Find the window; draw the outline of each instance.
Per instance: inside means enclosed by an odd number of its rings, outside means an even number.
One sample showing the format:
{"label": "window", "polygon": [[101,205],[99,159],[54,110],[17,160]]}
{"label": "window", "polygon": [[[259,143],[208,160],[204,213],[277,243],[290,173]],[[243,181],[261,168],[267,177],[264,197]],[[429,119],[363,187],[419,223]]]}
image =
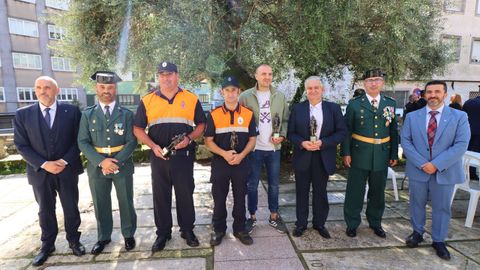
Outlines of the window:
{"label": "window", "polygon": [[458,63],[460,59],[461,45],[461,37],[459,36],[445,35],[441,38],[443,38],[443,43],[448,46],[447,47],[447,54],[453,62],[457,62]]}
{"label": "window", "polygon": [[199,101],[202,103],[209,103],[209,98],[208,94],[200,94],[199,97]]}
{"label": "window", "polygon": [[51,57],[52,67],[53,70],[56,71],[66,71],[75,72],[76,70],[74,66],[72,65],[71,60],[72,59],[67,58],[55,57]]}
{"label": "window", "polygon": [[18,19],[12,18],[8,18],[9,28],[10,33],[13,34],[29,36],[34,37],[38,37],[38,25],[36,22]]}
{"label": "window", "polygon": [[472,43],[471,58],[471,63],[473,63],[480,64],[480,38],[478,39],[474,39]]}
{"label": "window", "polygon": [[54,9],[68,10],[69,8],[69,1],[67,0],[46,0],[45,2],[47,7],[56,8]]}
{"label": "window", "polygon": [[37,101],[37,98],[34,91],[34,88],[24,87],[17,87],[17,98],[19,102],[33,102]]}
{"label": "window", "polygon": [[18,1],[25,2],[34,4],[37,2],[34,0],[20,0]]}
{"label": "window", "polygon": [[135,96],[133,95],[118,95],[118,99],[120,104],[123,105],[135,105]]}
{"label": "window", "polygon": [[476,15],[480,15],[480,0],[477,0],[476,7]]}
{"label": "window", "polygon": [[447,12],[463,13],[464,12],[465,4],[465,0],[445,0],[444,3],[444,10]]}
{"label": "window", "polygon": [[41,59],[40,55],[23,53],[12,53],[13,60],[13,64],[15,68],[36,69],[42,69],[42,66]]}
{"label": "window", "polygon": [[0,87],[0,102],[5,102],[6,100],[5,101],[5,96],[4,87]]}
{"label": "window", "polygon": [[49,39],[55,40],[59,40],[64,39],[65,35],[65,31],[64,28],[49,24],[48,27]]}
{"label": "window", "polygon": [[78,100],[78,90],[75,88],[60,88],[60,92],[57,98],[60,101],[71,101]]}

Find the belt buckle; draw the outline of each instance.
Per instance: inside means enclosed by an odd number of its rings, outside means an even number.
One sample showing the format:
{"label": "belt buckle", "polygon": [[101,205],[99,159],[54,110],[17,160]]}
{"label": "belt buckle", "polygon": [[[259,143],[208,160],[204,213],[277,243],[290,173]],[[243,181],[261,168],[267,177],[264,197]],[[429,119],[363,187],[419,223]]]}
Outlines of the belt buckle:
{"label": "belt buckle", "polygon": [[374,138],[374,144],[381,144],[382,143],[382,139],[378,138]]}
{"label": "belt buckle", "polygon": [[103,153],[106,154],[111,155],[111,147],[103,147],[102,150]]}

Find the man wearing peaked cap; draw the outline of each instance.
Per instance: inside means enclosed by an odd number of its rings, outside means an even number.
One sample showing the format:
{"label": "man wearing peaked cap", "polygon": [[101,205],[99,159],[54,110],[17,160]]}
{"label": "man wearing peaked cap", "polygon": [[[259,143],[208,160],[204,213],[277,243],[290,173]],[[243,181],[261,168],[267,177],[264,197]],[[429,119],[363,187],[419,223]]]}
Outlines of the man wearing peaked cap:
{"label": "man wearing peaked cap", "polygon": [[366,94],[353,98],[349,102],[346,110],[345,119],[349,132],[342,145],[342,153],[344,165],[349,168],[344,211],[344,216],[347,226],[346,234],[350,237],[355,237],[357,228],[361,222],[361,214],[367,182],[369,186],[366,215],[369,226],[377,236],[385,239],[386,235],[381,225],[385,204],[384,192],[387,174],[389,166],[395,166],[398,159],[398,140],[397,121],[395,113],[396,104],[395,100],[381,94],[384,84],[386,73],[380,69],[372,69],[364,72],[364,86]]}
{"label": "man wearing peaked cap", "polygon": [[125,241],[125,249],[129,251],[135,247],[136,215],[133,200],[133,180],[134,166],[132,158],[132,154],[137,144],[137,140],[133,134],[133,112],[116,103],[117,85],[121,80],[117,73],[106,71],[99,71],[92,75],[91,79],[96,81],[96,92],[99,103],[85,109],[82,114],[79,131],[78,140],[79,147],[88,160],[87,170],[89,178],[89,183],[95,210],[97,222],[97,242],[92,249],[91,253],[96,255],[102,252],[106,245],[110,243],[113,226],[112,216],[111,195],[112,184],[114,185],[119,203],[121,226],[121,231]]}
{"label": "man wearing peaked cap", "polygon": [[212,188],[212,194],[214,202],[214,207],[212,219],[213,230],[210,243],[213,246],[219,245],[224,237],[227,227],[226,218],[227,218],[226,199],[231,181],[232,187],[234,202],[232,215],[234,219],[233,224],[233,228],[234,236],[240,240],[244,245],[251,245],[253,241],[249,234],[245,229],[245,197],[247,189],[247,182],[248,172],[251,165],[248,155],[255,146],[257,131],[252,111],[240,105],[238,99],[240,93],[239,84],[236,78],[232,76],[228,76],[223,79],[221,93],[224,98],[224,105],[212,111],[207,120],[207,126],[205,134],[205,144],[214,154],[212,162],[212,172],[211,176]]}
{"label": "man wearing peaked cap", "polygon": [[[167,242],[171,239],[172,223],[171,205],[172,201],[172,185],[175,190],[177,217],[182,239],[186,239],[186,244],[192,247],[198,246],[199,242],[193,231],[195,219],[195,213],[193,199],[194,186],[193,165],[195,158],[195,139],[201,136],[205,127],[206,118],[201,105],[196,95],[178,86],[179,75],[175,64],[167,62],[161,62],[157,67],[157,72],[159,88],[151,92],[143,97],[138,107],[134,123],[134,133],[140,142],[147,145],[152,150],[150,158],[152,173],[152,184],[154,211],[157,238],[152,246],[152,252],[163,250]],[[163,149],[171,144],[174,137],[185,133],[182,141],[177,144],[169,157],[163,155]],[[148,133],[145,131],[148,126]]]}

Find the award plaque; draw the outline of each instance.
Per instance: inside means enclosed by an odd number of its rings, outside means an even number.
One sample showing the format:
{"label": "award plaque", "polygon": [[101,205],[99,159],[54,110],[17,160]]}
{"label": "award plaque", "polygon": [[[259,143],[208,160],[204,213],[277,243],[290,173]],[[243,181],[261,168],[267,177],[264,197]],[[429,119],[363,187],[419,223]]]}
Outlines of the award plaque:
{"label": "award plaque", "polygon": [[185,139],[186,133],[182,133],[182,134],[177,135],[172,138],[172,142],[167,146],[162,149],[162,155],[167,158],[168,157],[170,157],[175,150],[175,147]]}
{"label": "award plaque", "polygon": [[278,113],[275,113],[274,117],[272,119],[272,130],[273,132],[272,137],[276,139],[278,139],[280,136],[280,118]]}
{"label": "award plaque", "polygon": [[317,122],[314,116],[312,114],[310,121],[310,141],[312,142],[316,142],[317,140],[316,131],[317,133]]}
{"label": "award plaque", "polygon": [[238,136],[235,131],[232,131],[231,133],[230,142],[230,146],[231,150],[237,151],[235,149],[238,145]]}

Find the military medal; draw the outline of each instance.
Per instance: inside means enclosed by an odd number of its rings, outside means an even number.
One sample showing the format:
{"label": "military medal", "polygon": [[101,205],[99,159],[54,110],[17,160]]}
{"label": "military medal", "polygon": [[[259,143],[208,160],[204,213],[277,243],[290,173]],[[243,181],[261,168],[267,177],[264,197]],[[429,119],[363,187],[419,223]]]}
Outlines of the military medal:
{"label": "military medal", "polygon": [[385,117],[387,121],[386,120],[385,126],[388,127],[390,123],[391,123],[395,116],[395,108],[391,106],[385,106],[383,110],[383,117]]}
{"label": "military medal", "polygon": [[124,129],[121,127],[123,127],[123,123],[115,123],[114,126],[114,132],[119,135],[122,136],[124,133]]}

